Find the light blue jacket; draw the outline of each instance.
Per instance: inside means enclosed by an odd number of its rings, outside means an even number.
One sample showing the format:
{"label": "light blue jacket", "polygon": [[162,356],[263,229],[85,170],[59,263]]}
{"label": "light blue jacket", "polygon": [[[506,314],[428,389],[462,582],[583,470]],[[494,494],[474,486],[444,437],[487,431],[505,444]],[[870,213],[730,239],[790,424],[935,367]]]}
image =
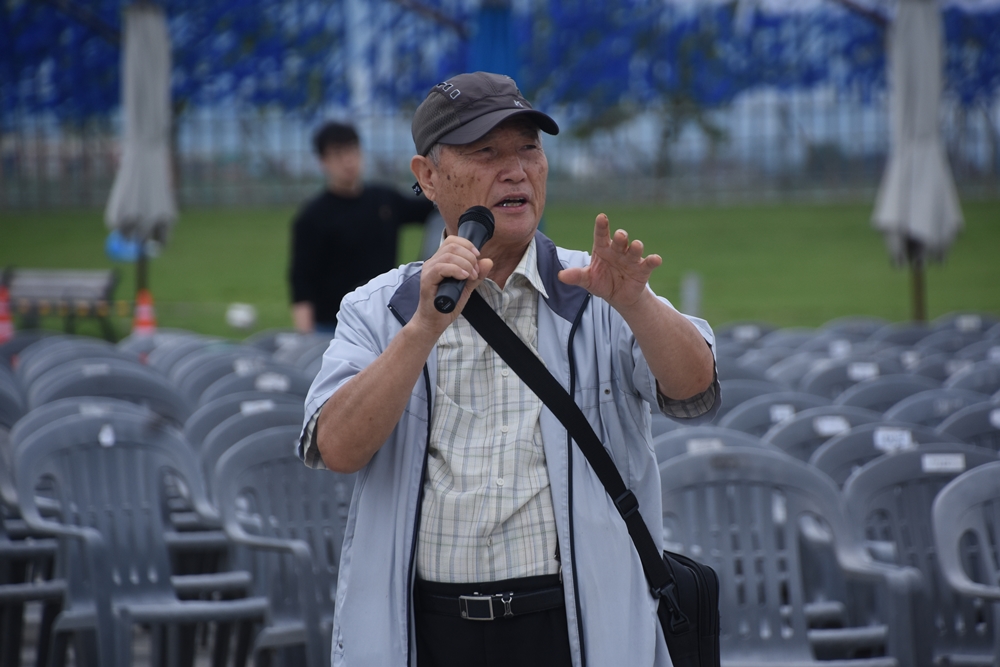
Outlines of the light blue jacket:
{"label": "light blue jacket", "polygon": [[[350,509],[341,558],[333,635],[332,662],[335,667],[415,665],[411,587],[415,576],[415,546],[436,371],[436,354],[432,352],[393,433],[358,475]],[[595,474],[558,419],[543,408],[540,421],[560,547],[572,657],[575,666],[671,666],[646,579],[623,520]],[[585,290],[560,283],[556,275],[561,268],[589,265],[589,254],[558,248],[540,232],[536,236],[539,270],[549,298],[539,297],[537,348],[548,369],[572,394],[609,451],[622,476],[639,500],[640,510],[656,542],[662,543],[660,480],[650,440],[649,404],[657,405],[655,381],[627,324],[605,301],[590,296]],[[341,305],[338,328],[306,400],[307,422],[336,390],[377,358],[417,308],[421,263],[414,263],[382,275],[346,297]],[[702,319],[690,318],[711,346],[715,341],[710,328]],[[711,419],[722,400],[718,397],[711,411],[693,421]]]}

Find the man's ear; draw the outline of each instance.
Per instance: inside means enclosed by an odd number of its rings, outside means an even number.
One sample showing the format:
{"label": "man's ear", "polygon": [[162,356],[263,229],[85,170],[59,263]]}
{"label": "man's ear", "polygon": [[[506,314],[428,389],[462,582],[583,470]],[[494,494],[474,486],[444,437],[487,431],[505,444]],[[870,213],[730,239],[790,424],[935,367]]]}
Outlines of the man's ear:
{"label": "man's ear", "polygon": [[434,201],[436,193],[434,185],[435,181],[436,170],[433,164],[427,157],[419,155],[414,155],[411,161],[410,167],[420,187],[427,199]]}

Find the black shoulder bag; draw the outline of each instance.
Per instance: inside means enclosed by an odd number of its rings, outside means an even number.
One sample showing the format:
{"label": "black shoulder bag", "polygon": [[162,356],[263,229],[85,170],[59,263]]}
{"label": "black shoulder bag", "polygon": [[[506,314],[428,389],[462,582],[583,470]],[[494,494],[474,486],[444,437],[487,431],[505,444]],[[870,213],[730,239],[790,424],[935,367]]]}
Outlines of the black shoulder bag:
{"label": "black shoulder bag", "polygon": [[677,667],[720,667],[719,638],[718,577],[713,569],[686,556],[666,551],[660,552],[640,514],[636,497],[626,486],[605,448],[574,400],[530,350],[477,293],[473,292],[462,313],[486,341],[510,366],[564,425],[605,487],[625,522],[638,554],[653,595],[658,601],[658,615],[673,664]]}

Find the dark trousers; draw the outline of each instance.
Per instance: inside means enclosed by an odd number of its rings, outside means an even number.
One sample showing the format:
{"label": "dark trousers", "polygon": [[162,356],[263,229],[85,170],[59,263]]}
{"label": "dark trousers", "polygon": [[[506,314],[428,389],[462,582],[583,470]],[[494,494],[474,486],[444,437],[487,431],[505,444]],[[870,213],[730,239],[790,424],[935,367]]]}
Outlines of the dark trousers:
{"label": "dark trousers", "polygon": [[418,581],[415,590],[415,614],[418,667],[572,667],[565,607],[561,607],[523,615],[486,621],[467,620],[460,617],[430,612],[422,609],[421,595],[453,596],[457,599],[459,595],[490,595],[507,591],[518,593],[560,586],[558,575],[552,575],[479,584],[446,584]]}

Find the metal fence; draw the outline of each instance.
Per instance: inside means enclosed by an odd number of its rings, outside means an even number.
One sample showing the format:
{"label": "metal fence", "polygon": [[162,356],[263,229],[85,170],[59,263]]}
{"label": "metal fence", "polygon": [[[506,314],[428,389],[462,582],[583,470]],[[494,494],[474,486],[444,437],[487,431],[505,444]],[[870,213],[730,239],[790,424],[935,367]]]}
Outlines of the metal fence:
{"label": "metal fence", "polygon": [[[836,199],[870,197],[878,186],[890,142],[884,95],[874,99],[823,88],[806,91],[755,90],[744,94],[724,109],[679,108],[635,110],[616,126],[581,137],[568,127],[558,136],[544,139],[550,165],[549,200],[660,202],[697,202],[819,198]],[[412,181],[407,168],[413,151],[408,113],[359,115],[335,107],[309,116],[270,110],[190,109],[175,119],[175,183],[181,206],[296,205],[317,189],[321,176],[309,142],[313,129],[325,118],[353,118],[359,129],[366,154],[366,177],[405,186]],[[94,118],[82,123],[60,123],[45,115],[7,118],[0,139],[0,210],[70,207],[103,207],[108,196],[119,156],[120,118]],[[958,189],[965,196],[1000,196],[1000,101],[968,110],[947,99],[942,108],[942,134]],[[560,119],[560,109],[549,109],[554,118]]]}

